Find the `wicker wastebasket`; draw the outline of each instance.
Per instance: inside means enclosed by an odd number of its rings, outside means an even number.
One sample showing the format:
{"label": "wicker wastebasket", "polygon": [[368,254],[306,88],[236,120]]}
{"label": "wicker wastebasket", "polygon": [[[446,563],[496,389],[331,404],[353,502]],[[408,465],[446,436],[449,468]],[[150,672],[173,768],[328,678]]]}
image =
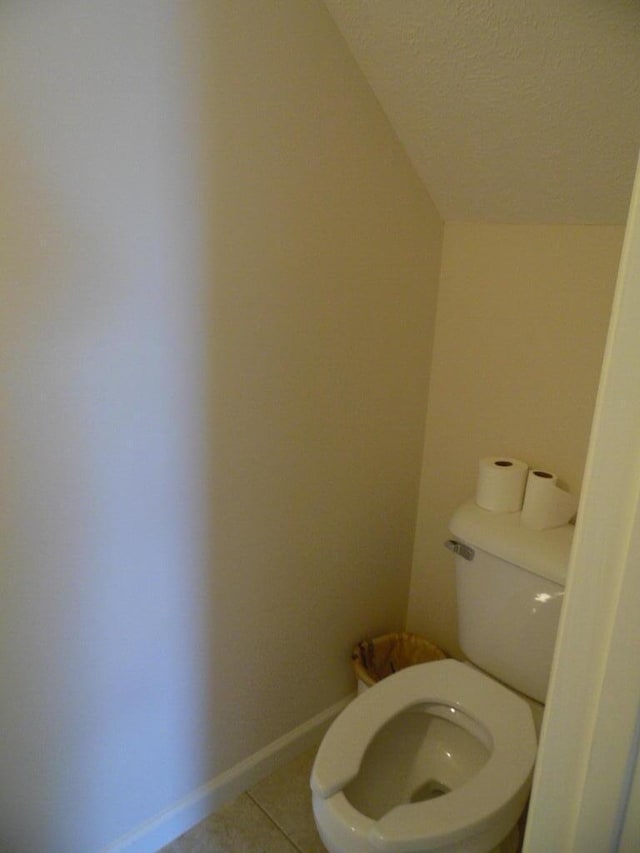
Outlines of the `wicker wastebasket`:
{"label": "wicker wastebasket", "polygon": [[359,694],[382,679],[401,669],[412,665],[444,659],[448,657],[444,651],[425,638],[416,634],[395,632],[382,635],[373,639],[366,639],[357,644],[352,653],[352,662],[358,685]]}

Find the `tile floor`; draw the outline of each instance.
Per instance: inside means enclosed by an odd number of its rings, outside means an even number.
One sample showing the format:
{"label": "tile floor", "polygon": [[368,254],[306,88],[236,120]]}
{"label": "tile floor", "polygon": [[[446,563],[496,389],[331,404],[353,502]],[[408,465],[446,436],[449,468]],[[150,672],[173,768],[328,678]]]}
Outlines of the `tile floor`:
{"label": "tile floor", "polygon": [[327,853],[316,830],[312,811],[309,780],[316,747],[294,760],[265,779],[162,849],[161,853]]}
{"label": "tile floor", "polygon": [[[162,849],[159,853],[327,853],[316,830],[312,810],[309,783],[311,769],[317,748],[314,747],[265,779]],[[502,847],[515,853],[521,850],[527,809],[518,823],[520,832]]]}

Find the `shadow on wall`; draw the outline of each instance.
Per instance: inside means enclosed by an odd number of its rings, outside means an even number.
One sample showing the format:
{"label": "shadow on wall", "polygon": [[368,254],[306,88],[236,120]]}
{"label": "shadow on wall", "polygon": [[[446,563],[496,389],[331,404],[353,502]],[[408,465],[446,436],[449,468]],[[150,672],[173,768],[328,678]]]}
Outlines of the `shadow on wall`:
{"label": "shadow on wall", "polygon": [[193,213],[186,216],[182,131],[164,106],[176,96],[164,45],[148,31],[167,23],[148,3],[128,12],[126,23],[105,6],[77,19],[77,3],[63,3],[50,10],[14,6],[2,9],[1,50],[7,66],[2,80],[2,227],[1,231],[2,405],[2,664],[0,846],[4,850],[96,850],[182,796],[208,771],[202,740],[210,717],[200,658],[206,654],[205,561],[202,527],[204,449],[199,306],[201,286],[192,254]]}

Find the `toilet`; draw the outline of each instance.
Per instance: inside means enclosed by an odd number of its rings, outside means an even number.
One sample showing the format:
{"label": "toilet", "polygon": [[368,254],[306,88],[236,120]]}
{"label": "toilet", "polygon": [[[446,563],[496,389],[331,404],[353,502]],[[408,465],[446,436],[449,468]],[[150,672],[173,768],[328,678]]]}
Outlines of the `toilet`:
{"label": "toilet", "polygon": [[572,525],[537,532],[522,526],[519,513],[492,513],[469,501],[455,511],[449,526],[454,537],[445,544],[454,553],[460,644],[469,662],[450,659],[411,666],[387,678],[359,696],[336,718],[320,745],[311,775],[313,811],[320,836],[330,853],[423,853],[482,853],[517,850],[517,823],[528,799],[537,747],[537,729],[545,700],[573,532]]}

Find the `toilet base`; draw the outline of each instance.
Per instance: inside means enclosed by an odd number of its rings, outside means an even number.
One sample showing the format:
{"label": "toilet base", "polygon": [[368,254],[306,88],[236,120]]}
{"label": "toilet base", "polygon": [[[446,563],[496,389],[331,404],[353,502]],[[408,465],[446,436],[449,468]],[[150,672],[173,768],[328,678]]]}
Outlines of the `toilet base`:
{"label": "toilet base", "polygon": [[[491,849],[488,853],[518,853],[521,849],[521,837],[517,825],[507,837],[499,844]],[[329,853],[359,853],[356,849],[352,850],[340,849],[332,845],[320,831],[321,840]],[[467,848],[456,846],[456,852],[465,853]],[[421,851],[416,851],[416,853],[421,853]],[[432,850],[428,853],[434,853]],[[435,853],[440,853],[436,850]]]}
{"label": "toilet base", "polygon": [[512,830],[508,836],[496,847],[492,853],[518,853],[521,849],[521,844],[520,821]]}

